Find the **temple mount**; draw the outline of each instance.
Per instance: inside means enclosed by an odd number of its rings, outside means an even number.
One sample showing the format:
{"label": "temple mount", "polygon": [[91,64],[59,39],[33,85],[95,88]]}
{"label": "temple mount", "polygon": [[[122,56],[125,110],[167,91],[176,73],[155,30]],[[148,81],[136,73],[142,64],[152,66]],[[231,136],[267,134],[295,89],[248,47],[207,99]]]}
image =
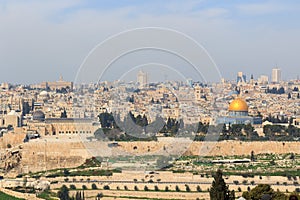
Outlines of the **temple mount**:
{"label": "temple mount", "polygon": [[234,124],[262,124],[262,118],[260,117],[255,117],[249,116],[248,111],[249,108],[247,103],[246,102],[246,101],[239,97],[238,97],[229,104],[228,111],[228,115],[226,116],[220,116],[216,119],[216,123],[219,124],[227,124],[225,125]]}

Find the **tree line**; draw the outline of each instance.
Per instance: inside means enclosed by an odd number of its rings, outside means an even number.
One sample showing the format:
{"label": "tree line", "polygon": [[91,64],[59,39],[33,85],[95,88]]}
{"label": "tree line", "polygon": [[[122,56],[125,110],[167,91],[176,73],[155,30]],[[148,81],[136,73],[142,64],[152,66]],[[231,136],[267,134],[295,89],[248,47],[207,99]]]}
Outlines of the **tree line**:
{"label": "tree line", "polygon": [[[138,115],[136,116],[131,112],[129,112],[122,122],[119,115],[105,112],[98,115],[99,120],[102,128],[97,130],[95,133],[95,137],[99,139],[103,138],[107,138],[112,141],[144,141],[157,140],[156,134],[161,133],[166,137],[171,137],[178,136],[189,137],[194,140],[197,141],[209,140],[209,138],[220,141],[225,140],[257,141],[264,141],[268,140],[281,141],[292,141],[300,137],[300,129],[291,124],[292,119],[269,116],[265,119],[272,122],[289,123],[289,126],[273,125],[265,125],[263,129],[264,136],[259,136],[257,132],[251,124],[231,124],[227,125],[223,124],[214,125],[204,124],[201,121],[196,124],[184,124],[182,119],[178,120],[168,117],[166,121],[162,118],[158,118],[150,124],[146,115]],[[206,137],[208,136],[213,136],[215,137]]]}

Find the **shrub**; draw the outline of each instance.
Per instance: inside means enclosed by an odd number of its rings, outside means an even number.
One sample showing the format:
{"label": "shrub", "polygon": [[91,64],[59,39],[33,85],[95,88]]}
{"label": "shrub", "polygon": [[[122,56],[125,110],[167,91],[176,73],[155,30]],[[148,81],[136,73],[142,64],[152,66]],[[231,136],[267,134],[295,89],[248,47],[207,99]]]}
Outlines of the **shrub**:
{"label": "shrub", "polygon": [[70,189],[75,190],[76,188],[76,186],[72,184],[70,185]]}
{"label": "shrub", "polygon": [[124,190],[128,190],[128,188],[125,184],[124,189]]}
{"label": "shrub", "polygon": [[66,176],[70,175],[70,173],[68,169],[64,169],[63,172],[64,176]]}
{"label": "shrub", "polygon": [[146,185],[144,187],[144,191],[149,191],[149,189]]}
{"label": "shrub", "polygon": [[[20,178],[24,177],[23,176],[22,174],[19,174],[15,177]],[[2,178],[3,180],[3,175]]]}
{"label": "shrub", "polygon": [[137,186],[134,186],[134,190],[137,191],[139,190]]}
{"label": "shrub", "polygon": [[93,190],[98,189],[96,184],[94,182],[91,186],[91,187]]}
{"label": "shrub", "polygon": [[154,188],[155,191],[159,191],[159,189],[157,185],[155,185]]}
{"label": "shrub", "polygon": [[185,185],[187,193],[188,192],[192,191],[191,190],[189,186],[190,185]]}
{"label": "shrub", "polygon": [[87,186],[86,185],[82,185],[82,189],[85,190],[87,190]]}
{"label": "shrub", "polygon": [[242,191],[240,187],[238,187],[238,192],[241,192]]}
{"label": "shrub", "polygon": [[169,187],[167,185],[165,188],[165,191],[169,191]]}
{"label": "shrub", "polygon": [[110,187],[107,185],[106,185],[102,188],[105,190],[110,190]]}
{"label": "shrub", "polygon": [[179,189],[178,185],[176,185],[175,189],[178,193],[180,191],[180,187]]}
{"label": "shrub", "polygon": [[50,184],[57,184],[59,182],[57,181],[51,181]]}
{"label": "shrub", "polygon": [[283,182],[283,185],[287,185],[287,182]]}
{"label": "shrub", "polygon": [[275,161],[273,160],[271,160],[270,163],[270,165],[276,165]]}
{"label": "shrub", "polygon": [[202,192],[202,190],[200,186],[198,185],[196,189],[198,193],[199,192]]}
{"label": "shrub", "polygon": [[40,179],[41,175],[35,175],[31,177],[35,179],[37,180]]}
{"label": "shrub", "polygon": [[95,199],[101,199],[103,197],[103,193],[98,193],[96,197],[98,197]]}

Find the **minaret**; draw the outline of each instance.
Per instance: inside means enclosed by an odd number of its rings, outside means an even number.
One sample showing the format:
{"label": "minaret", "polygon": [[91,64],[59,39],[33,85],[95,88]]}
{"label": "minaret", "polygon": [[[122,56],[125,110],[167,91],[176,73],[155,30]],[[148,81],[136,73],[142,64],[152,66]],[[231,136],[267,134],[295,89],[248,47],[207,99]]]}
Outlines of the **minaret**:
{"label": "minaret", "polygon": [[252,84],[253,86],[254,82],[253,74],[251,74],[250,84]]}

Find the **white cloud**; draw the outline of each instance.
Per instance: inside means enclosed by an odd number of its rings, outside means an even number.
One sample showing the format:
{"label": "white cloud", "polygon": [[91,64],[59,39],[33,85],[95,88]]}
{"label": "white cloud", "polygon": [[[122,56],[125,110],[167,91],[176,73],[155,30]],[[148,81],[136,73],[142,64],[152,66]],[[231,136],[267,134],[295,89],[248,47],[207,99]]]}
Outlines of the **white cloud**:
{"label": "white cloud", "polygon": [[198,11],[198,14],[201,16],[199,17],[210,18],[222,18],[226,17],[229,12],[227,9],[221,8],[208,8],[210,9],[206,9]]}
{"label": "white cloud", "polygon": [[290,5],[286,3],[282,3],[274,2],[268,1],[270,2],[253,3],[249,3],[237,5],[236,7],[238,10],[240,12],[244,14],[255,15],[260,15],[276,13],[281,12],[295,11],[297,8],[296,9],[295,5]]}
{"label": "white cloud", "polygon": [[[230,18],[230,10],[217,7],[193,10],[193,2],[184,8],[185,12],[175,12],[181,5],[173,5],[172,11],[159,14],[149,12],[144,6],[140,7],[135,5],[105,10],[82,8],[75,11],[61,14],[64,10],[74,6],[80,6],[83,1],[61,1],[56,0],[52,1],[31,1],[27,3],[16,1],[9,2],[0,12],[0,22],[1,26],[0,37],[0,66],[1,72],[0,79],[4,81],[37,82],[44,80],[53,80],[61,74],[69,80],[73,79],[78,67],[84,58],[91,49],[109,36],[131,28],[150,26],[158,26],[171,28],[189,34],[206,47],[226,75],[234,74],[238,67],[249,66],[252,71],[256,67],[268,74],[268,68],[260,68],[264,66],[272,67],[273,62],[277,62],[282,66],[290,67],[290,71],[298,62],[298,58],[294,52],[300,52],[298,36],[299,27],[295,25],[296,31],[283,29],[272,31],[273,27],[265,27],[261,29],[245,26],[241,28],[239,20]],[[265,7],[253,6],[247,11],[259,9],[259,13],[266,13]],[[275,41],[279,41],[284,48],[279,48]],[[52,20],[55,16],[60,20]],[[244,7],[239,9],[246,11]],[[14,77],[9,76],[14,73]]]}

